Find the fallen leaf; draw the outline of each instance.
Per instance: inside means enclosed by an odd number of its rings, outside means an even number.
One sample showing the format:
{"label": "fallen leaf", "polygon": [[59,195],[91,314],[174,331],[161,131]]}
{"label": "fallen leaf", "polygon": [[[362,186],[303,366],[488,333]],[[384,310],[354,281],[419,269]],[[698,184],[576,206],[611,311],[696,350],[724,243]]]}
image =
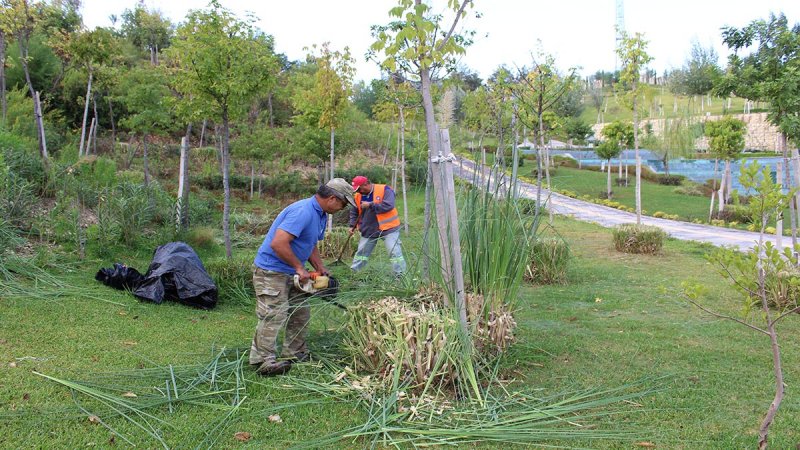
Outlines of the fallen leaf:
{"label": "fallen leaf", "polygon": [[654,448],[657,446],[653,443],[644,441],[642,442],[640,442],[634,443],[635,446],[649,448]]}
{"label": "fallen leaf", "polygon": [[135,398],[138,396],[134,393],[129,391],[122,394],[122,397],[129,398]]}
{"label": "fallen leaf", "polygon": [[251,433],[247,432],[237,432],[233,435],[235,439],[241,442],[246,442],[250,440],[252,436]]}
{"label": "fallen leaf", "polygon": [[270,415],[268,418],[271,422],[276,423],[282,423],[282,420],[280,416],[276,414],[274,415]]}
{"label": "fallen leaf", "polygon": [[30,394],[28,393],[24,393],[22,397],[23,400],[29,400],[30,398]]}
{"label": "fallen leaf", "polygon": [[16,368],[17,366],[16,362],[11,362],[8,364],[10,368]]}
{"label": "fallen leaf", "polygon": [[99,361],[99,357],[95,355],[91,356],[92,363],[93,362],[97,362]]}
{"label": "fallen leaf", "polygon": [[115,436],[113,435],[111,435],[109,439],[109,444],[114,445],[115,443]]}
{"label": "fallen leaf", "polygon": [[126,346],[133,346],[138,345],[138,342],[134,341],[123,341],[122,344]]}
{"label": "fallen leaf", "polygon": [[89,422],[95,424],[101,423],[100,422],[100,420],[98,416],[92,415],[88,417]]}
{"label": "fallen leaf", "polygon": [[122,316],[126,316],[128,312],[120,310],[122,311],[118,311],[118,315]]}
{"label": "fallen leaf", "polygon": [[4,345],[7,344],[7,340],[3,339],[0,339],[0,345]]}

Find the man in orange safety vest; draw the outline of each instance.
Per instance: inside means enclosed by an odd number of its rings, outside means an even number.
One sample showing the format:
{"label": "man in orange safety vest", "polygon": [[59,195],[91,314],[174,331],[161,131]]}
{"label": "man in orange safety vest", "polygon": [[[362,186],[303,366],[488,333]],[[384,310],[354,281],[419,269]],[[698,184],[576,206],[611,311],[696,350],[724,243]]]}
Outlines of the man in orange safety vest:
{"label": "man in orange safety vest", "polygon": [[351,234],[358,228],[361,236],[351,268],[355,271],[361,270],[366,264],[379,239],[383,238],[395,276],[401,276],[406,270],[406,265],[401,248],[400,233],[401,224],[395,204],[395,194],[391,187],[381,184],[373,184],[364,176],[355,176],[352,181],[356,206],[350,210],[350,218]]}

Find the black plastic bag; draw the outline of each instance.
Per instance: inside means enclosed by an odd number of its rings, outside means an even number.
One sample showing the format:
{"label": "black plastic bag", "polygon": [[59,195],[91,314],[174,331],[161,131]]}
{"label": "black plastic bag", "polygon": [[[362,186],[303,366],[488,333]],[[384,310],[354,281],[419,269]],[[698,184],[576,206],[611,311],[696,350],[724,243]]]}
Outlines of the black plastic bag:
{"label": "black plastic bag", "polygon": [[166,300],[177,301],[181,303],[205,309],[210,309],[216,306],[218,293],[216,285],[205,269],[200,259],[193,249],[188,244],[181,242],[172,242],[157,248],[143,281],[133,292],[136,297],[159,304]]}
{"label": "black plastic bag", "polygon": [[125,290],[134,290],[141,284],[144,278],[136,269],[120,263],[114,263],[112,268],[101,268],[96,274],[95,279],[102,282],[104,285],[112,287],[116,289]]}

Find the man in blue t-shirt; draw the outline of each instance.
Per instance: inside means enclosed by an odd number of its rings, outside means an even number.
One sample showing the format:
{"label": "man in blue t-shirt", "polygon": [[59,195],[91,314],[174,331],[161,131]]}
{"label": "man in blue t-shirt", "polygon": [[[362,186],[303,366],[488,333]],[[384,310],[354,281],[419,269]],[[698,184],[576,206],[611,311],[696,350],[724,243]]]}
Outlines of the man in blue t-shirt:
{"label": "man in blue t-shirt", "polygon": [[[352,186],[342,178],[335,178],[319,188],[314,196],[291,204],[277,216],[257,253],[254,263],[253,283],[257,297],[256,312],[258,323],[249,354],[249,363],[256,366],[259,374],[268,376],[282,374],[289,370],[293,361],[303,361],[308,359],[308,352],[305,342],[306,329],[310,318],[310,312],[306,300],[307,295],[294,286],[294,275],[298,276],[301,284],[309,279],[310,275],[305,266],[307,260],[320,274],[329,274],[317,250],[317,242],[324,237],[328,216],[350,205],[355,206]],[[277,335],[286,327],[282,354],[286,359],[278,360],[276,352]]]}

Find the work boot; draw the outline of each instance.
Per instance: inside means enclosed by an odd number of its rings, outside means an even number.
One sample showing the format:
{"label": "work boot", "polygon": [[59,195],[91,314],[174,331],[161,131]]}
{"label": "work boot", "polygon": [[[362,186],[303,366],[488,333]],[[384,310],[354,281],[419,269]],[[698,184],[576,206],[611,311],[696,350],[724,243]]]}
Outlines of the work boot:
{"label": "work boot", "polygon": [[292,363],[290,361],[283,360],[279,361],[266,361],[259,366],[256,371],[259,375],[266,376],[271,376],[282,375],[288,372],[291,368]]}
{"label": "work boot", "polygon": [[306,351],[302,352],[299,352],[295,354],[294,358],[292,358],[292,362],[303,363],[307,362],[311,360],[310,352]]}

